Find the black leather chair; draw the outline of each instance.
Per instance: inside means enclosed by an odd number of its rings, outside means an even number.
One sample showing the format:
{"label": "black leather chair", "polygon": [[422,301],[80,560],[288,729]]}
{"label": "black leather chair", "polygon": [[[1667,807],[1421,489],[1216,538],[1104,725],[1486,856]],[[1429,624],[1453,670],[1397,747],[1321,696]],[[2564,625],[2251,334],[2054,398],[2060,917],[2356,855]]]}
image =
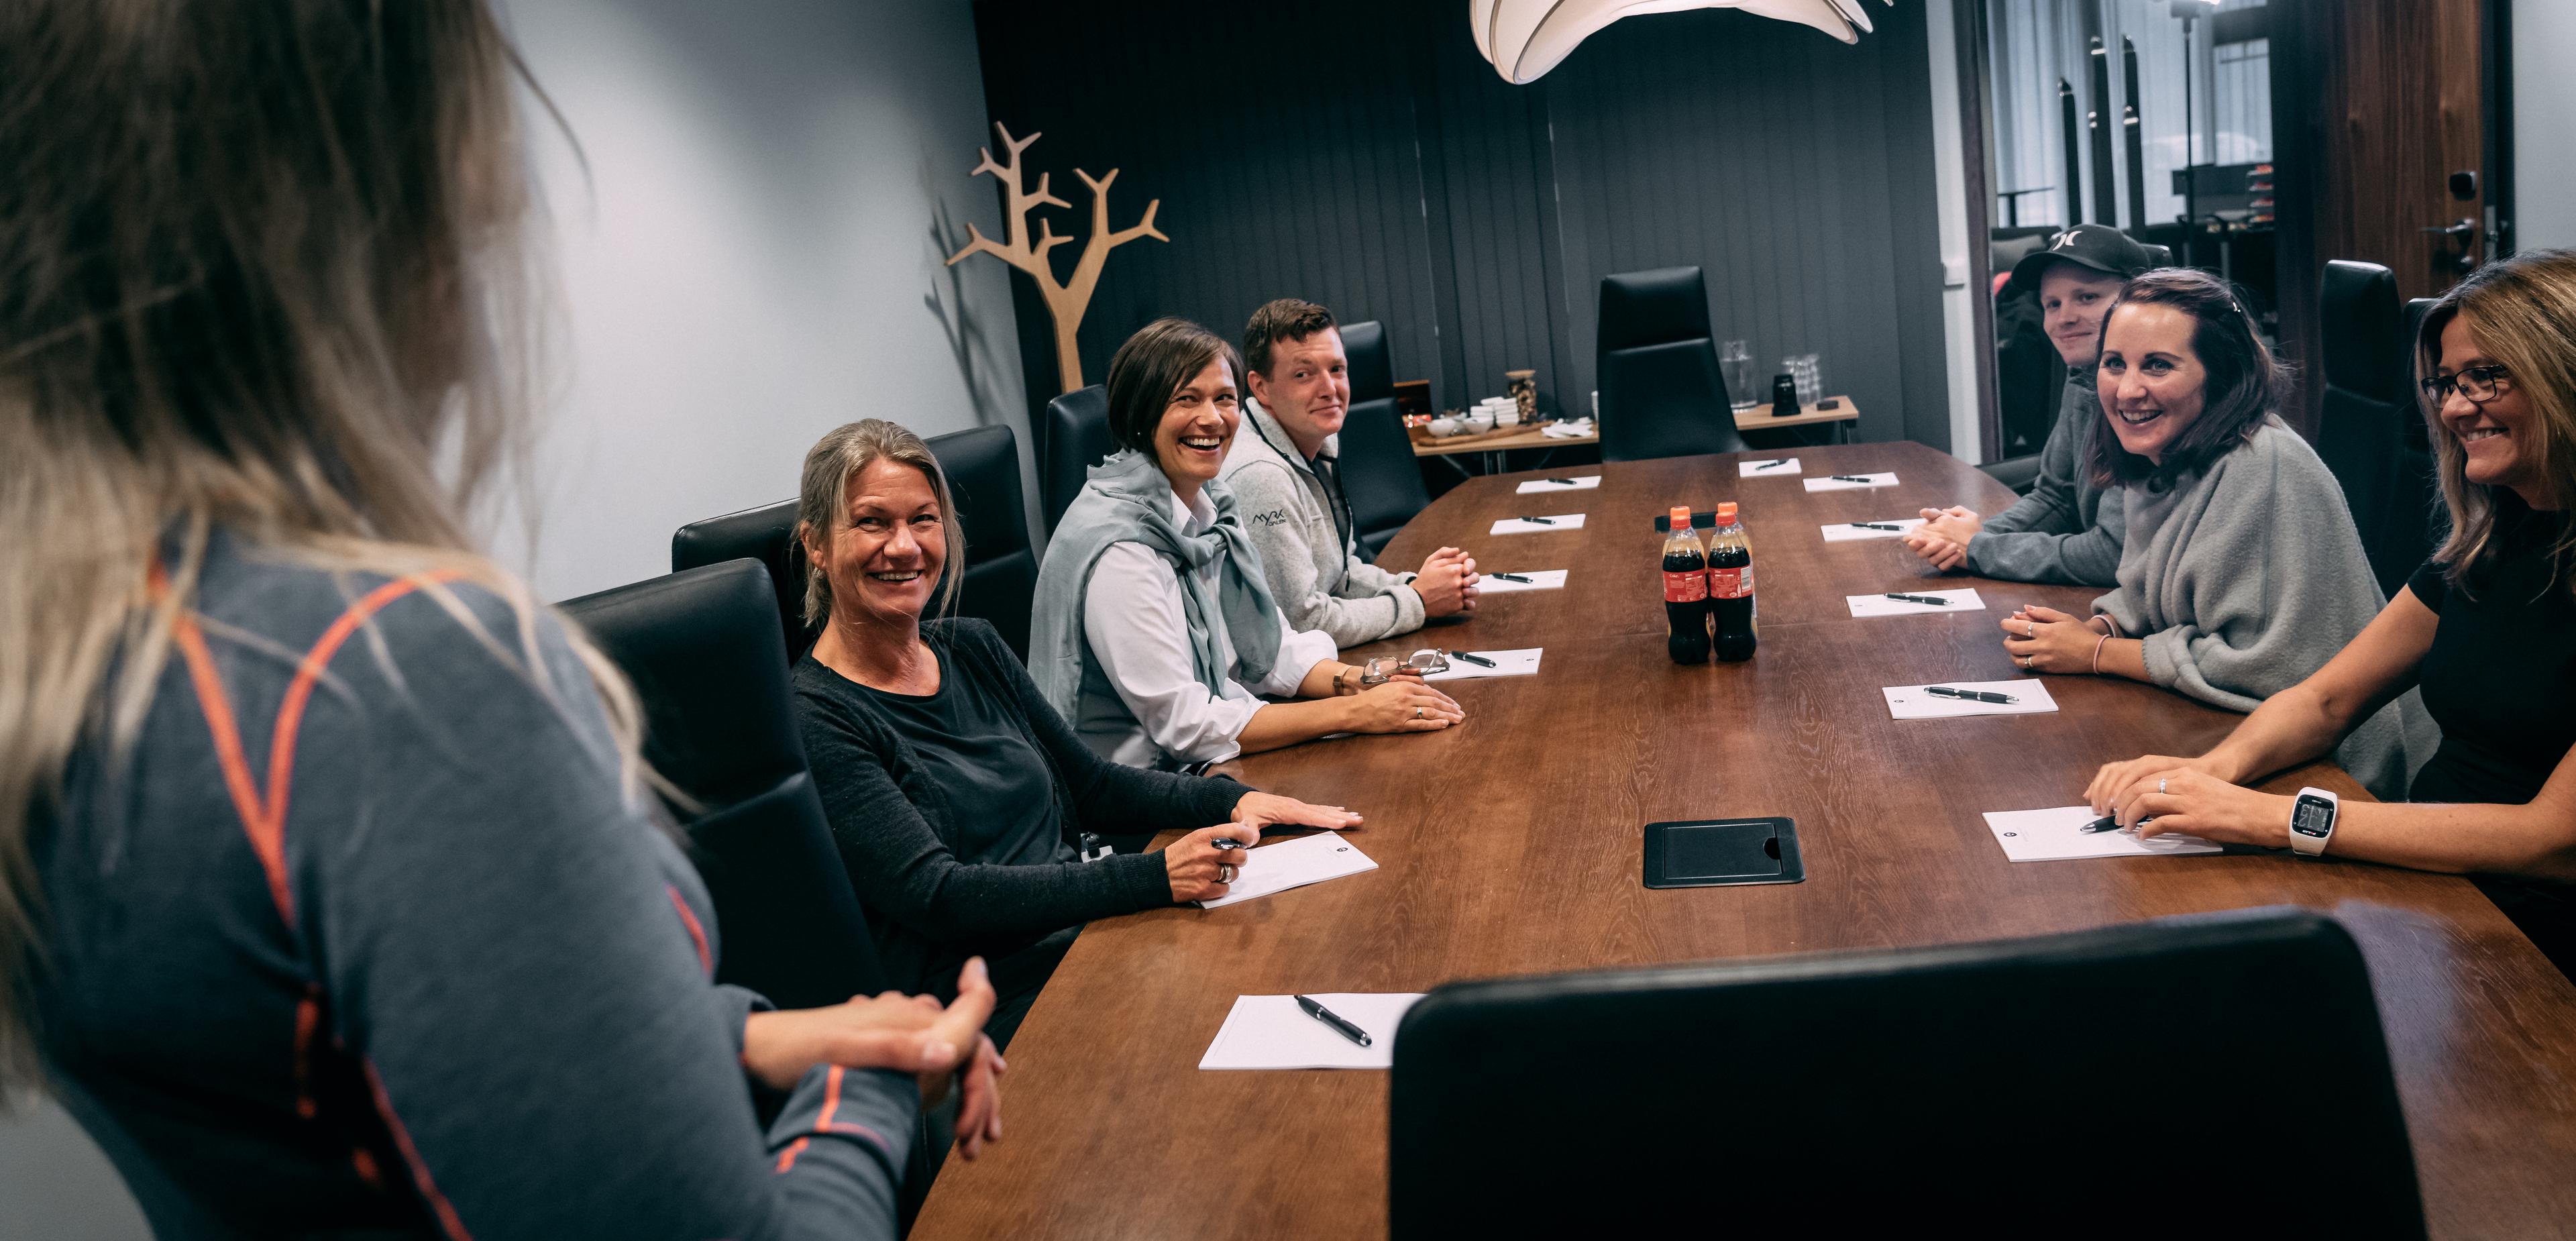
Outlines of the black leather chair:
{"label": "black leather chair", "polygon": [[783,1008],[821,1006],[885,990],[885,974],[806,766],[785,666],[777,657],[776,605],[769,575],[758,562],[739,558],[575,599],[561,605],[635,684],[647,716],[645,756],[659,772],[698,804],[671,808],[685,828],[717,913],[720,950],[716,978],[758,991]]}
{"label": "black leather chair", "polygon": [[1608,1218],[1633,1235],[1901,1236],[1957,1229],[1980,1237],[2334,1236],[2423,1238],[2425,1229],[2410,1148],[2364,960],[2344,928],[2311,911],[2283,908],[2191,916],[2025,940],[1455,984],[1433,991],[1399,1025],[1391,1084],[1390,1203],[1394,1238],[1594,1235]]}
{"label": "black leather chair", "polygon": [[1364,557],[1373,560],[1400,530],[1431,501],[1394,396],[1393,368],[1383,326],[1374,320],[1341,325],[1339,330],[1350,367],[1351,406],[1338,439],[1342,486],[1351,506],[1356,540]]}
{"label": "black leather chair", "polygon": [[1702,270],[1696,266],[1604,276],[1600,290],[1597,365],[1600,447],[1605,462],[1746,450],[1735,423],[1712,336]]}
{"label": "black leather chair", "polygon": [[1046,406],[1045,425],[1040,441],[1042,519],[1050,534],[1086,482],[1088,470],[1119,448],[1108,427],[1105,385],[1095,384],[1055,397]]}
{"label": "black leather chair", "polygon": [[2035,487],[2040,471],[2041,455],[2035,453],[1978,466],[1980,470],[2020,495],[2027,496]]}
{"label": "black leather chair", "polygon": [[2422,447],[2422,415],[2410,389],[2411,353],[2393,272],[2376,264],[2338,260],[2327,263],[2320,287],[2321,391],[2317,451],[2342,485],[2366,554],[2383,592],[2393,593],[2422,561],[2431,544],[2435,491],[2431,456]]}
{"label": "black leather chair", "polygon": [[957,605],[958,614],[987,619],[1025,663],[1038,564],[1028,533],[1015,436],[1007,426],[989,426],[932,437],[926,441],[947,479],[966,541],[966,573]]}
{"label": "black leather chair", "polygon": [[745,558],[758,562],[770,576],[779,629],[783,638],[787,662],[792,665],[812,644],[815,635],[803,622],[806,562],[801,545],[794,538],[797,502],[792,499],[684,525],[673,534],[671,560],[674,573]]}

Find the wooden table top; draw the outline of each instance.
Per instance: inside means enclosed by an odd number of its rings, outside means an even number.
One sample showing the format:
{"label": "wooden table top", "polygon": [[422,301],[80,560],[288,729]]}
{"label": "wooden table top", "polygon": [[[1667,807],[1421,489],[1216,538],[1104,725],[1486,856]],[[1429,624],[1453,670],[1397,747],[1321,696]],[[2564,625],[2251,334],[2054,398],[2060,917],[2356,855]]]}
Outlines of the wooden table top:
{"label": "wooden table top", "polygon": [[[1532,510],[1510,474],[1466,481],[1418,516],[1381,559],[1411,565],[1445,542],[1472,549],[1484,571],[1570,568],[1567,589],[1484,597],[1474,618],[1359,650],[1546,646],[1539,675],[1449,683],[1468,721],[1443,733],[1319,741],[1239,762],[1256,787],[1358,809],[1368,822],[1351,836],[1380,869],[1218,910],[1168,909],[1091,924],[1070,951],[1010,1048],[1005,1140],[974,1164],[947,1162],[914,1237],[1364,1237],[1386,1231],[1388,1073],[1362,1071],[1202,1072],[1195,1067],[1238,994],[1425,990],[1456,979],[1824,950],[1926,945],[2056,932],[2156,916],[2280,903],[2334,911],[2368,956],[2435,1237],[2561,1235],[2576,1227],[2576,989],[2466,880],[2353,863],[2250,854],[2009,864],[1980,813],[2074,804],[2098,764],[2151,752],[2198,754],[2239,718],[2145,685],[2084,677],[2048,678],[2058,714],[1902,722],[1887,717],[1881,685],[2013,678],[1997,623],[2023,601],[2081,611],[2096,591],[1937,577],[1894,540],[1823,544],[1821,523],[1898,517],[1953,501],[1996,512],[2013,497],[1973,468],[1916,443],[1798,448],[1807,475],[1895,470],[1896,488],[1807,494],[1796,478],[1738,479],[1734,456],[1607,464],[1600,489],[1548,497],[1539,512],[1587,512],[1582,530],[1488,537],[1491,521]],[[1665,655],[1653,518],[1678,502],[1703,510],[1726,498],[1741,503],[1757,570],[1761,646],[1748,664],[1677,667]],[[1640,826],[1656,819],[1793,815],[1809,875],[1799,884],[1648,891],[1640,884]],[[1852,619],[1843,595],[1923,587],[1975,585],[1987,611]],[[2287,1152],[2226,1149],[2176,1153],[2215,1177],[2296,1175]],[[2270,782],[2275,791],[2310,783],[2362,795],[2343,772],[2321,764]],[[2154,1049],[2149,1054],[2266,1055],[2297,1071],[2286,1048]]]}
{"label": "wooden table top", "polygon": [[[1597,434],[1574,437],[1547,437],[1541,429],[1531,429],[1511,435],[1492,435],[1488,438],[1457,438],[1445,443],[1412,442],[1416,457],[1507,451],[1543,447],[1565,447],[1598,444]],[[1803,406],[1799,414],[1785,417],[1774,417],[1766,404],[1733,411],[1739,431],[1781,429],[1858,420],[1857,407],[1848,396],[1831,398],[1839,403],[1836,409],[1823,409],[1814,404]]]}

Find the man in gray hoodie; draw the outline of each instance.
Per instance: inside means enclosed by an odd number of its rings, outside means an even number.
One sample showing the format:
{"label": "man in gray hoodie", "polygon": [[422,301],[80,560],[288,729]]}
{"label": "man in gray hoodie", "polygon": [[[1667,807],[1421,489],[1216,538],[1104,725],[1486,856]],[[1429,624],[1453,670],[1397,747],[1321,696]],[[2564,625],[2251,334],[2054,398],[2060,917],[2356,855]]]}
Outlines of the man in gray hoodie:
{"label": "man in gray hoodie", "polygon": [[2120,492],[2096,488],[2081,467],[2085,450],[2103,417],[2094,380],[2102,319],[2126,280],[2169,259],[2169,251],[2143,245],[2109,225],[2077,225],[2016,265],[2009,288],[2035,290],[2042,304],[2047,332],[2069,369],[2058,420],[2041,451],[2039,475],[2030,493],[2004,512],[1988,519],[1962,506],[1921,511],[1926,523],[1904,537],[1906,544],[1939,569],[1961,568],[1997,579],[2102,586],[2114,585],[2126,527]]}
{"label": "man in gray hoodie", "polygon": [[1478,577],[1473,558],[1457,547],[1440,548],[1414,573],[1389,572],[1361,558],[1339,475],[1338,434],[1351,402],[1347,362],[1334,318],[1325,307],[1295,299],[1276,299],[1252,316],[1244,337],[1246,379],[1245,424],[1229,451],[1219,476],[1234,492],[1243,526],[1258,550],[1268,585],[1292,629],[1325,631],[1343,648],[1418,630],[1427,619],[1474,609]]}

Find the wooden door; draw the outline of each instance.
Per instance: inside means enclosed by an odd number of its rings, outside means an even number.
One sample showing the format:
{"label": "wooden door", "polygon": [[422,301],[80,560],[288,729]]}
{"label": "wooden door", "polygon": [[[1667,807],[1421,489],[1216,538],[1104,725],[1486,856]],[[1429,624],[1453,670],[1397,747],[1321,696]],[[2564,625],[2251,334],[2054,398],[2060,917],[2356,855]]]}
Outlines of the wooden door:
{"label": "wooden door", "polygon": [[2403,298],[2434,297],[2488,255],[2494,169],[2488,166],[2491,94],[2484,70],[2493,37],[2487,0],[2270,0],[2270,27],[2282,352],[2301,367],[2300,425],[2313,431],[2317,372],[2317,292],[2324,263],[2337,259],[2369,261],[2392,269]]}

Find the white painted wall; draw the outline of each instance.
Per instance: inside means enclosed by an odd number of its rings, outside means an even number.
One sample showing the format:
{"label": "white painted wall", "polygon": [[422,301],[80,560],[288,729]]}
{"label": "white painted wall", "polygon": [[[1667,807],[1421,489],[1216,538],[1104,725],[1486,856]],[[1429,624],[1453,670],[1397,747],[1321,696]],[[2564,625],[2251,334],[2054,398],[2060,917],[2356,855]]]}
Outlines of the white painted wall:
{"label": "white painted wall", "polygon": [[2516,225],[2512,239],[2516,249],[2576,246],[2576,156],[2571,156],[2568,133],[2576,124],[2576,76],[2567,71],[2576,61],[2576,4],[2568,0],[2514,0],[2511,31]]}
{"label": "white painted wall", "polygon": [[1924,0],[1929,33],[1930,95],[1943,278],[1942,307],[1947,365],[1951,454],[1971,464],[1982,463],[1978,354],[1986,347],[1975,328],[1975,299],[1983,292],[1972,288],[1966,201],[1963,118],[1961,112],[1953,0]]}
{"label": "white painted wall", "polygon": [[556,219],[568,319],[568,386],[538,455],[536,536],[505,526],[495,548],[548,598],[563,598],[667,573],[669,536],[679,524],[792,496],[803,453],[824,430],[858,417],[890,417],[927,436],[1004,420],[1030,445],[1007,269],[985,258],[944,267],[968,220],[998,225],[993,181],[967,177],[989,136],[970,4],[960,1],[761,0],[741,5],[684,0],[510,0],[505,6],[530,68],[563,113],[589,164],[587,185],[568,145],[548,135],[538,161]]}

